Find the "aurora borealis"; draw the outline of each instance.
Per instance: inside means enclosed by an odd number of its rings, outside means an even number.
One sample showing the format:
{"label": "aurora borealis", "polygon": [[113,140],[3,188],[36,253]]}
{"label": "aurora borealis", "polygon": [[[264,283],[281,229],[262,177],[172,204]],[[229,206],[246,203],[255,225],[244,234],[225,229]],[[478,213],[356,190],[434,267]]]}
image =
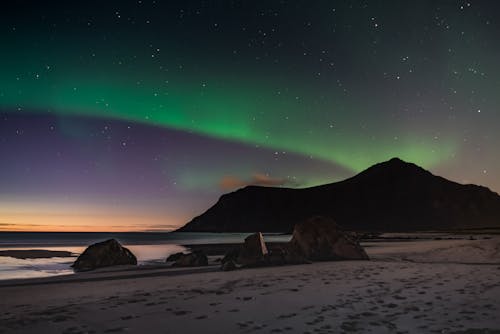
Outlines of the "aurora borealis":
{"label": "aurora borealis", "polygon": [[458,182],[482,184],[500,192],[499,126],[500,56],[498,6],[494,1],[316,1],[180,1],[52,2],[48,4],[20,0],[5,6],[1,14],[0,99],[0,230],[168,230],[180,225],[206,209],[223,193],[248,184],[305,187],[347,178],[373,164],[397,156]]}

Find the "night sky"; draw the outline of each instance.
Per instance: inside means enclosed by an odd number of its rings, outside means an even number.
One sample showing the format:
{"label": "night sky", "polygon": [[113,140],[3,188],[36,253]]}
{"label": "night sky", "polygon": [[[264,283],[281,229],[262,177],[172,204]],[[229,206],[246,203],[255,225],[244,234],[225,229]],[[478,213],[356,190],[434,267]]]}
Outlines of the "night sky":
{"label": "night sky", "polygon": [[500,192],[500,109],[500,1],[137,1],[15,1],[2,5],[0,24],[0,230],[100,231],[169,230],[182,225],[211,206],[221,194],[249,184],[304,187],[345,179],[375,163],[397,156],[457,182],[482,184]]}

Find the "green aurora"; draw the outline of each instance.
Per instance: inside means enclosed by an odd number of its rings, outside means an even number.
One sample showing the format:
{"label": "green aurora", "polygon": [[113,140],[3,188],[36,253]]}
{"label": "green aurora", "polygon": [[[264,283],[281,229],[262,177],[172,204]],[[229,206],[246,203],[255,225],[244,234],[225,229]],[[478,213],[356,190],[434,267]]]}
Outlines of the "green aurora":
{"label": "green aurora", "polygon": [[[311,92],[305,89],[307,95],[295,93],[299,91],[299,87],[281,92],[279,88],[284,82],[263,83],[249,76],[247,80],[237,80],[232,77],[223,78],[214,75],[206,82],[195,77],[165,81],[150,77],[146,80],[133,80],[109,73],[101,79],[102,72],[92,68],[89,72],[75,73],[69,68],[34,70],[28,71],[10,67],[1,69],[4,74],[0,80],[0,107],[7,110],[50,112],[63,115],[76,115],[116,119],[149,124],[267,148],[280,152],[290,152],[333,162],[356,172],[376,163],[396,156],[409,161],[415,161],[425,167],[431,167],[454,154],[457,148],[456,140],[449,138],[436,141],[430,136],[423,136],[421,129],[414,132],[407,128],[394,126],[389,135],[386,130],[388,120],[368,119],[360,116],[369,106],[360,107],[338,93],[328,97],[324,94]],[[363,129],[362,123],[371,123],[372,129]]]}
{"label": "green aurora", "polygon": [[[499,112],[500,72],[499,3],[491,1],[461,3],[429,0],[423,1],[107,1],[6,2],[1,11],[0,98],[0,221],[4,231],[14,227],[29,231],[49,222],[56,229],[67,224],[65,213],[80,210],[90,215],[105,213],[114,219],[122,211],[142,218],[132,230],[179,227],[212,205],[220,194],[251,184],[284,187],[307,187],[346,179],[374,164],[396,157],[421,166],[433,173],[463,184],[479,184],[500,191]],[[85,230],[86,219],[74,224],[74,230]],[[22,220],[21,212],[30,214]]]}

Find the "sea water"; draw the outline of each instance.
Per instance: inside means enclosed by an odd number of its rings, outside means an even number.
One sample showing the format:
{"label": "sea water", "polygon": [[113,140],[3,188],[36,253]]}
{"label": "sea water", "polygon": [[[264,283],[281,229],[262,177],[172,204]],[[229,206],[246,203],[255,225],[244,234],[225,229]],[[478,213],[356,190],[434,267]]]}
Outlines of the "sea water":
{"label": "sea water", "polygon": [[[133,232],[111,233],[89,232],[84,233],[72,232],[0,232],[0,250],[29,250],[38,249],[56,251],[67,251],[74,254],[70,257],[58,257],[31,259],[19,259],[0,255],[0,280],[19,278],[28,278],[70,274],[74,273],[70,266],[75,260],[77,256],[83,252],[88,245],[112,238],[116,239],[136,255],[139,265],[161,263],[171,254],[187,250],[185,245],[206,244],[240,243],[251,233],[197,233],[173,232],[169,233],[151,232]],[[270,242],[285,241],[290,240],[291,235],[277,234],[264,234],[265,240]]]}

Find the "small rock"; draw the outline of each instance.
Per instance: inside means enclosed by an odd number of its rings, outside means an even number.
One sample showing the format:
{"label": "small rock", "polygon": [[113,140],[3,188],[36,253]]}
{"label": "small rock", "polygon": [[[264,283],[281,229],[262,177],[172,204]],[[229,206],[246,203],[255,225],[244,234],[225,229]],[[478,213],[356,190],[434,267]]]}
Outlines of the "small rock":
{"label": "small rock", "polygon": [[183,252],[180,252],[172,254],[171,255],[167,257],[166,262],[171,262],[176,261],[184,255],[184,253]]}
{"label": "small rock", "polygon": [[221,269],[224,271],[229,271],[236,270],[237,268],[237,266],[234,261],[230,260],[222,264]]}
{"label": "small rock", "polygon": [[187,267],[204,266],[208,265],[208,258],[202,251],[198,250],[191,253],[186,254],[180,253],[182,254],[176,258],[178,259],[174,262],[173,266],[178,267]]}

